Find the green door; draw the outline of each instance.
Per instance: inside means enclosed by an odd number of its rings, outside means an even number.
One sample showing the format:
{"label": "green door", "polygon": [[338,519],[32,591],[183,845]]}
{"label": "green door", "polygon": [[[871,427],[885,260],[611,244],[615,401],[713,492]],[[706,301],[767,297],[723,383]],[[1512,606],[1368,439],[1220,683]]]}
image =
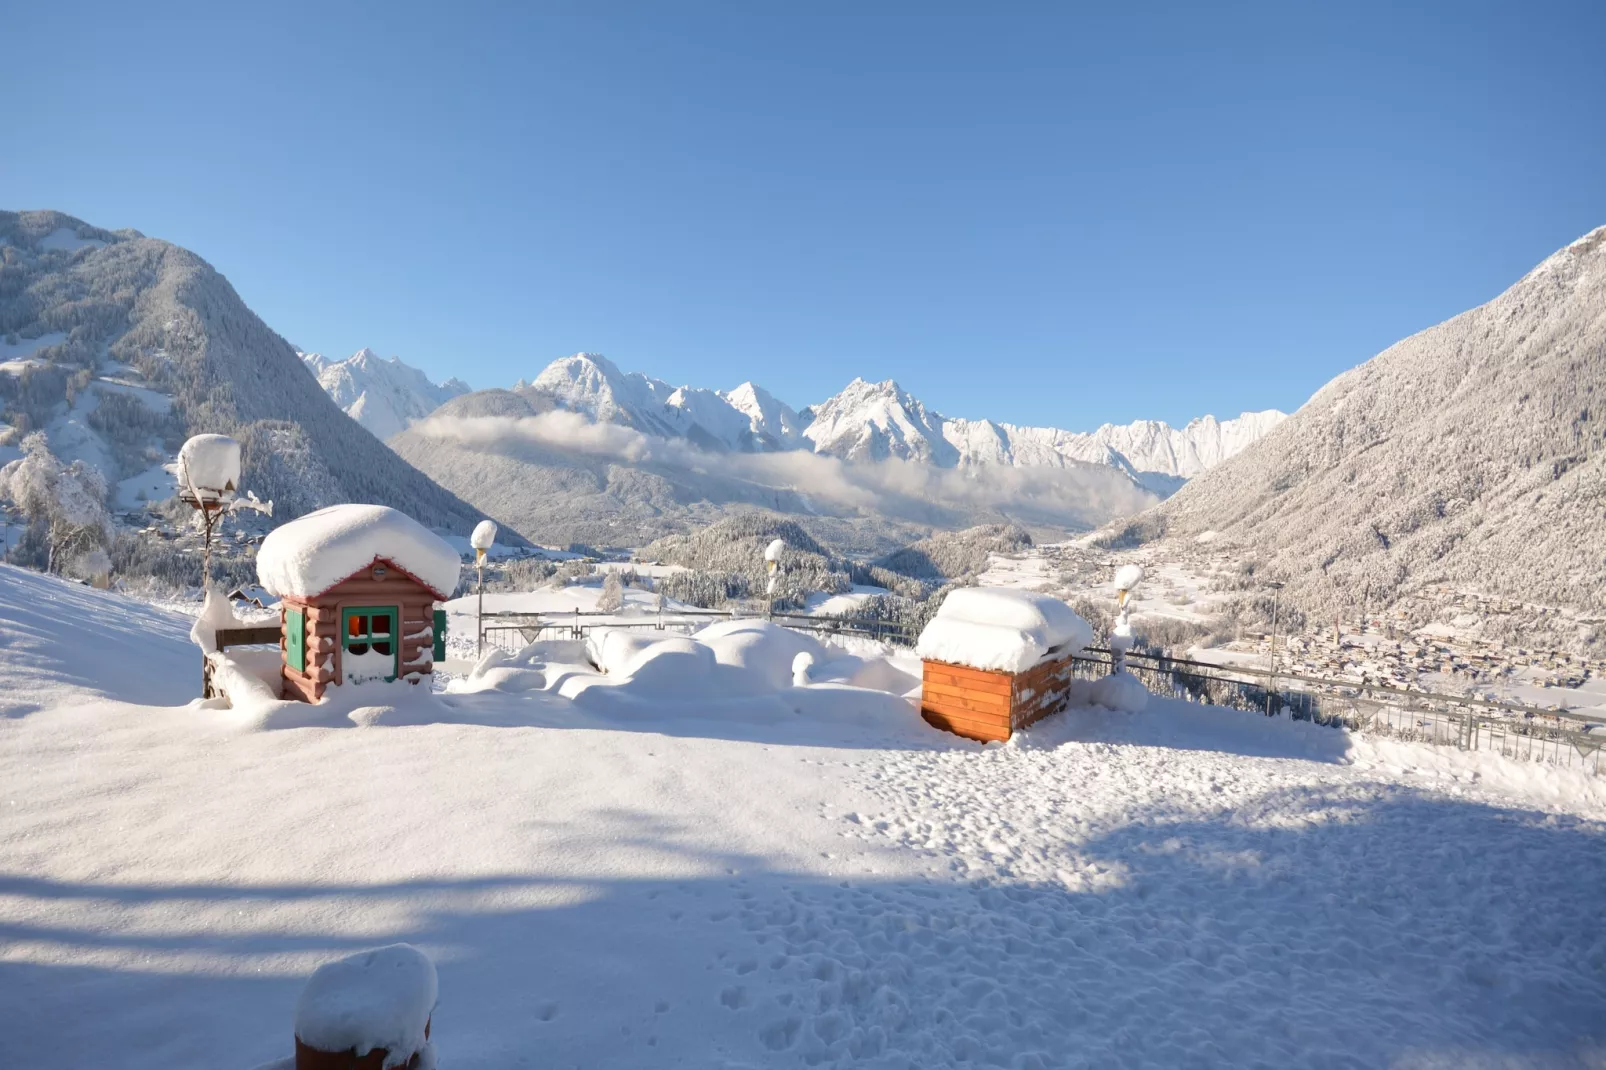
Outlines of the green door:
{"label": "green door", "polygon": [[399,674],[400,616],[396,606],[346,607],[342,612],[342,654],[341,677],[344,683],[355,683],[373,679],[395,680]]}

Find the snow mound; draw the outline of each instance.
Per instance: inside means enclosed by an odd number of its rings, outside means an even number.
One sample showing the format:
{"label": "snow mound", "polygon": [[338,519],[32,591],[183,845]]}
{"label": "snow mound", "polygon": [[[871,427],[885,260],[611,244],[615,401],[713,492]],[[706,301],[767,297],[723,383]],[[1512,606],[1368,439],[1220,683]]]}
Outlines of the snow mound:
{"label": "snow mound", "polygon": [[376,1049],[386,1050],[385,1068],[400,1066],[427,1047],[426,1026],[437,1002],[438,984],[435,967],[427,956],[408,944],[398,943],[324,964],[314,972],[296,1004],[295,1034],[304,1044],[326,1053],[353,1050],[359,1058]]}
{"label": "snow mound", "polygon": [[224,501],[233,496],[239,487],[241,467],[241,445],[234,439],[220,434],[200,434],[192,437],[185,442],[179,451],[177,477],[180,488],[191,491],[198,500],[211,502]]}
{"label": "snow mound", "polygon": [[[562,696],[592,707],[620,711],[626,708],[657,717],[670,716],[687,704],[696,705],[699,714],[761,721],[797,707],[801,690],[849,689],[903,696],[919,686],[918,668],[910,662],[896,666],[885,656],[859,656],[829,647],[812,636],[757,619],[719,621],[690,636],[663,637],[661,633],[597,628],[586,641],[586,659],[602,673],[573,672],[549,683]],[[785,693],[790,707],[767,701]]]}
{"label": "snow mound", "polygon": [[470,537],[470,547],[476,550],[490,550],[494,544],[498,531],[497,525],[489,519],[480,521],[473,530]]}
{"label": "snow mound", "polygon": [[1014,589],[978,587],[958,589],[949,594],[918,640],[916,652],[923,658],[992,671],[1022,672],[1043,659],[1051,652],[1060,657],[1075,653],[1093,640],[1090,625],[1064,602],[1050,597]]}
{"label": "snow mound", "polygon": [[1117,590],[1131,591],[1142,581],[1144,574],[1142,567],[1136,564],[1128,564],[1121,567],[1115,574],[1114,583]]}
{"label": "snow mound", "polygon": [[786,629],[768,621],[753,618],[715,622],[696,633],[697,641],[711,649],[718,664],[748,671],[770,689],[779,689],[791,686],[793,678],[793,665],[800,654],[809,653],[817,662],[827,660],[827,650],[818,640],[803,632]]}
{"label": "snow mound", "polygon": [[1105,676],[1091,682],[1085,693],[1085,704],[1095,705],[1114,711],[1130,713],[1142,713],[1147,706],[1149,694],[1143,684],[1131,673],[1123,671]]}
{"label": "snow mound", "polygon": [[321,509],[277,528],[264,540],[256,559],[261,584],[276,596],[314,597],[383,558],[417,578],[442,599],[449,598],[457,585],[461,561],[455,549],[412,518],[387,506],[346,503]]}

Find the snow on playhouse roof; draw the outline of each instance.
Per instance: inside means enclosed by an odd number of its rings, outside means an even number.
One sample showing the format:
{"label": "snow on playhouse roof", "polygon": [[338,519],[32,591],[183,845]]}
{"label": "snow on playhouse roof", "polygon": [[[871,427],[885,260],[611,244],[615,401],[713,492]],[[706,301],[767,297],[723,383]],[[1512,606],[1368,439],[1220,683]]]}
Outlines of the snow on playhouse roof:
{"label": "snow on playhouse roof", "polygon": [[453,548],[414,519],[394,509],[379,505],[341,504],[318,510],[275,529],[264,541],[257,556],[258,579],[266,589],[277,596],[316,597],[382,557],[412,575],[443,599],[451,596],[458,582],[460,558]]}
{"label": "snow on playhouse roof", "polygon": [[1087,622],[1064,602],[1047,596],[1014,589],[979,587],[958,589],[949,594],[918,640],[916,651],[920,658],[957,664],[990,671],[1023,672],[1052,652],[1061,657],[1076,652],[1092,641],[1092,631]]}

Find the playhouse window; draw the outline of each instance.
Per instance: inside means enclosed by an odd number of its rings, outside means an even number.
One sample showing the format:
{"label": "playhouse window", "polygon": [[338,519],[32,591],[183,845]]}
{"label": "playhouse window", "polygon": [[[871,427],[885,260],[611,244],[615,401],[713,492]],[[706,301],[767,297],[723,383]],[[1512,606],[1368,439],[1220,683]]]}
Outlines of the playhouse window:
{"label": "playhouse window", "polygon": [[369,612],[352,612],[347,615],[347,633],[345,639],[345,649],[355,655],[366,654],[370,646],[375,652],[385,656],[391,655],[393,648],[393,614],[387,611]]}

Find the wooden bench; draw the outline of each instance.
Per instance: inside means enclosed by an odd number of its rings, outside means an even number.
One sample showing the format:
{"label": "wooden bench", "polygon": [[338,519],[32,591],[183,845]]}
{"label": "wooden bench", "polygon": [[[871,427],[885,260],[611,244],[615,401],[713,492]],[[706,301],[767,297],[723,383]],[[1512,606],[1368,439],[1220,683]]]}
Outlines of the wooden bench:
{"label": "wooden bench", "polygon": [[[276,647],[281,646],[282,624],[276,623],[269,625],[221,629],[215,632],[217,652],[221,652],[230,647],[272,645]],[[217,697],[212,680],[213,662],[210,654],[203,654],[203,697],[208,699]]]}

